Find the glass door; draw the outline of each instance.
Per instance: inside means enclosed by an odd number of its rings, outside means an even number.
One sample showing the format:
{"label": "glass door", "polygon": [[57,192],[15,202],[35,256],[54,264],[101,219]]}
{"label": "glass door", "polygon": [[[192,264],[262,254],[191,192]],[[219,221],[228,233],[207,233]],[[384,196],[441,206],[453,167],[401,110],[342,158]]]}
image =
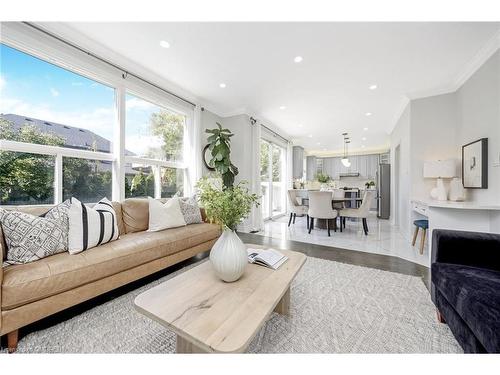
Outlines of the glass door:
{"label": "glass door", "polygon": [[261,160],[262,214],[264,220],[270,219],[286,214],[286,183],[285,179],[286,161],[286,152],[284,148],[278,145],[262,139],[261,141],[260,156]]}

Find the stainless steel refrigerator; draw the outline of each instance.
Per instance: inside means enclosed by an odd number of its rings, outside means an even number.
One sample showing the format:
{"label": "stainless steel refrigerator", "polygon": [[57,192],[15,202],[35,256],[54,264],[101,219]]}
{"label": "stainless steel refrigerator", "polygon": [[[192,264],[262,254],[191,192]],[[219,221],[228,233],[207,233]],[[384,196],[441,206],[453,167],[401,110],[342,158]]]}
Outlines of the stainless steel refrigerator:
{"label": "stainless steel refrigerator", "polygon": [[377,172],[377,214],[378,218],[385,219],[389,219],[390,213],[390,164],[379,164]]}

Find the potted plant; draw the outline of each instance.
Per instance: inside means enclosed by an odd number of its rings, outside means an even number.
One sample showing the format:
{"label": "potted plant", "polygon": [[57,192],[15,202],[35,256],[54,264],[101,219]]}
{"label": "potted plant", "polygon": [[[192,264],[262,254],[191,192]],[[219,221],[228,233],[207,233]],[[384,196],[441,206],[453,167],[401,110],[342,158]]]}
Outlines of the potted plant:
{"label": "potted plant", "polygon": [[220,225],[223,232],[212,248],[210,255],[210,260],[216,275],[226,282],[232,282],[238,280],[243,274],[248,262],[246,247],[236,233],[236,228],[250,213],[253,206],[258,206],[258,196],[249,192],[246,180],[234,185],[235,176],[239,173],[237,167],[233,165],[230,159],[230,139],[233,135],[228,129],[224,129],[218,122],[217,128],[205,130],[211,135],[207,139],[212,157],[210,164],[214,166],[216,171],[215,175],[204,177],[197,182],[198,198],[210,222]]}
{"label": "potted plant", "polygon": [[317,181],[321,183],[321,189],[328,189],[328,183],[331,179],[329,175],[325,174],[321,173],[317,173],[316,177]]}
{"label": "potted plant", "polygon": [[367,190],[371,188],[373,186],[375,186],[375,182],[373,181],[367,181],[365,184],[365,186]]}

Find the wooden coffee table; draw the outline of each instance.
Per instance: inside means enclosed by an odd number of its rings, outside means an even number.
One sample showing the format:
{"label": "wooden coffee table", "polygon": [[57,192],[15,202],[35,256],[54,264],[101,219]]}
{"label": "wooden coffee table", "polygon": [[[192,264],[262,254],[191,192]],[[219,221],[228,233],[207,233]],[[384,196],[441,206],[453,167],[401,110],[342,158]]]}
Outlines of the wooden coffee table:
{"label": "wooden coffee table", "polygon": [[[290,284],[306,261],[306,256],[301,253],[284,250],[279,250],[289,258],[277,271],[261,266],[249,264],[244,274],[238,281],[231,283],[222,282],[214,273],[209,260],[137,296],[134,302],[136,310],[177,333],[176,353],[237,353],[244,352],[256,334],[274,311],[288,316],[290,303]],[[263,248],[257,245],[246,245],[253,248]]]}

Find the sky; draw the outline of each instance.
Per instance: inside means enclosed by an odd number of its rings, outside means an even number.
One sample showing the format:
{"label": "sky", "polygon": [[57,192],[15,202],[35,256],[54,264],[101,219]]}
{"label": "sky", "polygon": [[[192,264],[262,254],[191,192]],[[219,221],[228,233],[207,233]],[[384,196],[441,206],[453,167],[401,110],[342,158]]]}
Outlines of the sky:
{"label": "sky", "polygon": [[[0,43],[0,113],[7,114],[15,114],[77,127],[89,130],[111,141],[113,140],[113,132],[115,97],[113,88],[89,79],[4,45]],[[151,113],[159,111],[160,107],[128,94],[126,98],[127,103],[126,126],[126,149],[143,156],[149,146],[158,146],[162,143],[158,138],[149,135],[149,120]]]}

